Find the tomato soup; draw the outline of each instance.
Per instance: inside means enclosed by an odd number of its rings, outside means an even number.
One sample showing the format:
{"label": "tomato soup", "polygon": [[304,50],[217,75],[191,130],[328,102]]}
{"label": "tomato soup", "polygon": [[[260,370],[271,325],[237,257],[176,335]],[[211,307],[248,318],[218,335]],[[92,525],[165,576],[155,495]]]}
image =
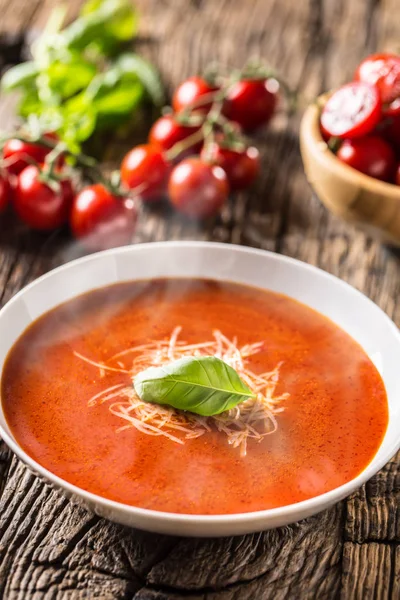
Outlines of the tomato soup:
{"label": "tomato soup", "polygon": [[[161,279],[123,283],[93,291],[63,304],[37,319],[15,343],[6,360],[1,381],[1,398],[8,424],[18,443],[39,464],[76,486],[109,499],[139,507],[169,512],[199,514],[230,514],[274,508],[311,498],[344,484],[359,474],[373,458],[383,438],[388,422],[388,408],[384,384],[375,367],[362,349],[351,337],[325,317],[288,297],[268,291],[210,280]],[[125,369],[127,354],[113,360],[114,371],[100,365],[110,365],[109,358],[132,347],[145,347],[154,340],[167,340],[178,326],[187,346],[204,342],[217,330],[243,348],[254,344],[258,351],[246,359],[255,376],[279,369],[279,379],[274,380],[274,395],[280,399],[274,417],[274,431],[268,435],[248,440],[245,454],[232,444],[224,433],[211,425],[202,435],[177,443],[164,435],[149,435],[118,416],[110,408],[115,399],[94,400],[105,391],[132,385],[131,374]]]}

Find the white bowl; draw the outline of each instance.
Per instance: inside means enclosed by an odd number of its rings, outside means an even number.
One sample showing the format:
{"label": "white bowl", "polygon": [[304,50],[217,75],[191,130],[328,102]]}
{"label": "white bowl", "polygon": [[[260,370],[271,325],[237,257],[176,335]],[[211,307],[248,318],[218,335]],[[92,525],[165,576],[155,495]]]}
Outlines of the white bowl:
{"label": "white bowl", "polygon": [[75,501],[102,516],[127,525],[161,533],[192,536],[218,536],[242,534],[285,525],[317,513],[346,497],[383,467],[395,453],[400,445],[400,332],[385,313],[366,297],[342,281],[316,268],[292,259],[267,252],[238,246],[201,242],[167,242],[138,245],[110,250],[74,261],[43,276],[17,294],[0,312],[0,371],[10,347],[33,320],[59,304],[87,291],[121,281],[159,277],[204,277],[237,282],[284,293],[310,306],[331,319],[350,334],[364,349],[379,370],[386,387],[389,405],[389,422],[387,431],[378,452],[362,473],[346,484],[314,498],[279,508],[242,514],[204,516],[168,513],[138,508],[106,499],[83,490],[63,480],[41,466],[23,451],[13,436],[0,409],[0,434],[17,456],[37,475],[61,490]]}

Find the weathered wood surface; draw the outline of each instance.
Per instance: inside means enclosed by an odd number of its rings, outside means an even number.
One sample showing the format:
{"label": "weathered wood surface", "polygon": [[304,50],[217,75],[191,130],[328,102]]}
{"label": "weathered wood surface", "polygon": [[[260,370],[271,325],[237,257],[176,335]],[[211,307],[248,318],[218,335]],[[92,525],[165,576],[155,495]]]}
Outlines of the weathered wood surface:
{"label": "weathered wood surface", "polygon": [[[400,457],[396,457],[380,473],[355,495],[331,510],[289,527],[239,538],[196,540],[153,535],[117,526],[77,508],[31,475],[2,445],[0,449],[0,597],[13,600],[78,599],[89,598],[151,600],[181,599],[208,600],[330,599],[335,598],[362,600],[400,598]],[[400,5],[398,0],[308,0],[300,3],[289,0],[140,0],[142,50],[158,64],[168,89],[213,60],[239,67],[250,55],[267,58],[306,99],[349,78],[359,58],[377,48],[396,50],[400,45]],[[264,168],[257,186],[252,192],[240,195],[225,211],[221,219],[205,228],[192,226],[169,214],[145,213],[135,241],[173,239],[208,239],[240,243],[274,250],[315,264],[355,285],[373,299],[400,325],[400,256],[331,217],[311,195],[302,172],[297,135],[299,114],[288,120],[283,114],[269,131],[257,139],[264,155]],[[0,224],[0,295],[2,304],[33,278],[76,255],[65,234],[47,238],[29,232],[5,218]],[[50,0],[0,0],[0,40],[10,44],[1,50],[0,65],[19,56],[21,33],[34,33],[42,27],[54,2]],[[0,128],[12,125],[13,99],[0,100]],[[80,1],[68,2],[72,15]]]}

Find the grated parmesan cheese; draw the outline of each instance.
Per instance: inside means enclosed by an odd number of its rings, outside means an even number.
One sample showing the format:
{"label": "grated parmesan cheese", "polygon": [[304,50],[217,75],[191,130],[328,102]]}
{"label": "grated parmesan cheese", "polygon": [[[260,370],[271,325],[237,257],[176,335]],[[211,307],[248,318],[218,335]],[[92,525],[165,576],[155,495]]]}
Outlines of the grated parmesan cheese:
{"label": "grated parmesan cheese", "polygon": [[183,329],[179,326],[174,328],[169,340],[160,340],[130,348],[116,354],[104,362],[96,362],[75,351],[74,355],[99,369],[101,378],[109,371],[128,373],[132,379],[141,371],[151,366],[159,366],[186,356],[216,356],[235,369],[256,396],[243,402],[234,408],[212,417],[204,417],[169,407],[142,401],[137,395],[133,387],[119,384],[107,388],[89,399],[88,407],[114,400],[108,407],[111,413],[124,420],[126,424],[120,427],[118,431],[133,427],[147,435],[164,436],[173,442],[183,444],[188,440],[196,438],[215,429],[227,436],[227,442],[235,448],[239,448],[241,456],[245,456],[247,452],[247,442],[251,439],[259,442],[266,436],[277,431],[278,425],[275,415],[285,410],[278,405],[290,396],[286,393],[275,395],[282,362],[271,371],[256,375],[249,367],[248,358],[260,352],[265,346],[264,341],[239,347],[236,338],[230,341],[219,329],[212,332],[212,340],[196,344],[188,344],[178,339]]}

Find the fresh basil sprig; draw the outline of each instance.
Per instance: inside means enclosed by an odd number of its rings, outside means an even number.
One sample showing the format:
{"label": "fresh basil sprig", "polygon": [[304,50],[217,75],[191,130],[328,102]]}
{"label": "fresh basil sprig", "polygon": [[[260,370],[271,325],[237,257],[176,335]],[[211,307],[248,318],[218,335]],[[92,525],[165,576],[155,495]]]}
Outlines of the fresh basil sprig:
{"label": "fresh basil sprig", "polygon": [[177,409],[188,411],[203,416],[214,416],[234,407],[243,401],[256,396],[241,379],[235,370],[223,361],[213,356],[204,357],[185,357],[160,367],[151,367],[139,373],[134,379],[134,387],[137,394],[143,401],[171,406]]}
{"label": "fresh basil sprig", "polygon": [[61,4],[57,7],[43,33],[32,45],[32,61],[10,68],[2,78],[1,87],[4,92],[16,90],[20,91],[19,114],[26,119],[34,117],[42,132],[55,131],[72,152],[79,152],[81,144],[98,131],[111,130],[130,121],[140,105],[147,101],[157,106],[164,105],[164,93],[158,72],[151,63],[128,48],[127,44],[133,40],[137,27],[137,15],[130,0],[87,0],[79,17],[69,25],[62,29],[65,12]]}

